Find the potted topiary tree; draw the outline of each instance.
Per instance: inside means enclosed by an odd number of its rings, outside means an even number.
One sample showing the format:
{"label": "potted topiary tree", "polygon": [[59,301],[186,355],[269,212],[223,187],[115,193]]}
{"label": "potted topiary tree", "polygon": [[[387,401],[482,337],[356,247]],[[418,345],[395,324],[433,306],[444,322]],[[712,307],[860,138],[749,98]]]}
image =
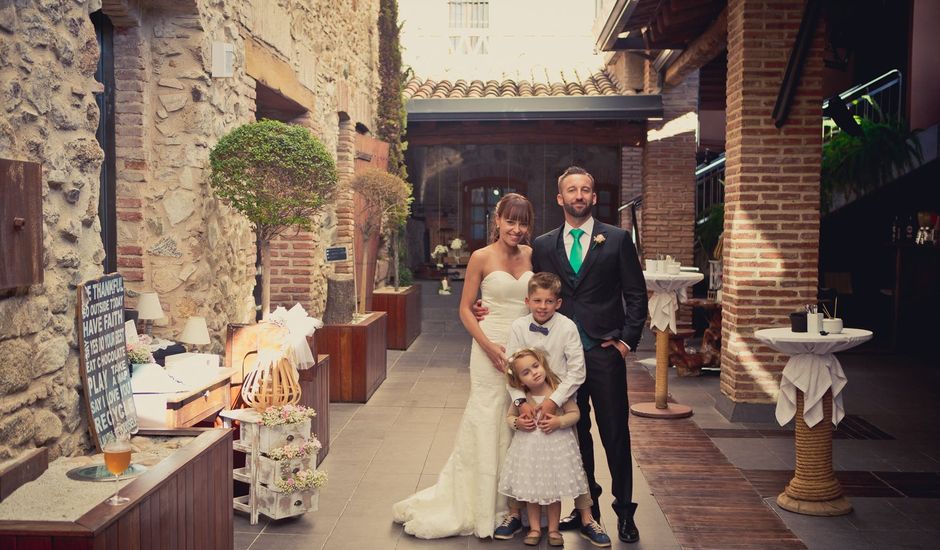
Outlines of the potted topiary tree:
{"label": "potted topiary tree", "polygon": [[246,216],[254,229],[262,261],[262,315],[267,316],[270,312],[270,242],[289,227],[307,230],[314,229],[313,216],[331,201],[337,180],[335,163],[327,149],[307,128],[271,120],[263,120],[240,126],[221,138],[210,153],[210,183],[219,198]]}
{"label": "potted topiary tree", "polygon": [[394,248],[391,256],[396,264],[392,269],[393,274],[397,274],[397,233],[401,226],[406,222],[411,201],[411,186],[399,177],[382,170],[369,168],[356,175],[351,182],[351,187],[363,200],[366,212],[361,227],[363,242],[367,243],[366,250],[362,251],[363,261],[358,285],[359,289],[358,312],[364,314],[370,304],[374,283],[369,275],[374,272],[377,254],[378,235],[384,231],[389,232]]}
{"label": "potted topiary tree", "polygon": [[384,176],[386,190],[381,200],[385,213],[383,229],[390,247],[389,256],[393,262],[390,270],[392,286],[375,290],[371,307],[376,311],[384,311],[388,314],[387,348],[404,350],[417,338],[421,330],[421,294],[419,288],[410,285],[411,281],[406,282],[404,289],[400,285],[400,269],[398,264],[400,256],[398,239],[407,220],[411,203],[413,199],[411,185],[392,175],[393,180]]}

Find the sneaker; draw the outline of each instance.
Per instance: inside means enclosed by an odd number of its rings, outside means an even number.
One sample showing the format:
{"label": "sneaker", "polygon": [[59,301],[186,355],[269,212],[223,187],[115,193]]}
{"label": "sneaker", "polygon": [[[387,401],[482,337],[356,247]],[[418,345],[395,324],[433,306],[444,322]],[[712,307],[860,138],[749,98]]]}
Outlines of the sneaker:
{"label": "sneaker", "polygon": [[499,526],[495,529],[493,537],[500,540],[509,540],[513,538],[515,534],[519,532],[522,528],[522,523],[520,518],[512,515],[507,515],[503,520]]}
{"label": "sneaker", "polygon": [[589,540],[592,545],[599,547],[611,547],[611,540],[602,527],[598,522],[594,521],[580,528],[580,533],[582,537]]}

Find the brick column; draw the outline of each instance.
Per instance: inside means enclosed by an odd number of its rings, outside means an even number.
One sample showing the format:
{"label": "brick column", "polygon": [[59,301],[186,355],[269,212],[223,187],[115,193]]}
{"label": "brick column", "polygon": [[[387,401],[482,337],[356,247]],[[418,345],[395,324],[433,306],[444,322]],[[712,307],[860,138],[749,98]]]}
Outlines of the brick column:
{"label": "brick column", "polygon": [[[325,277],[322,264],[325,253],[320,246],[320,235],[318,231],[298,231],[294,229],[288,229],[271,243],[271,310],[280,305],[288,309],[298,302],[313,315],[322,313],[325,300]],[[316,134],[315,119],[308,113],[291,120],[291,123],[306,127]]]}
{"label": "brick column", "polygon": [[[643,149],[639,147],[624,146],[621,150],[621,182],[620,205],[625,204],[641,195],[643,188],[642,169]],[[632,230],[634,220],[631,215],[631,210],[627,208],[620,212],[620,227],[628,231]]]}
{"label": "brick column", "polygon": [[[697,108],[698,94],[698,71],[685,78],[681,84],[661,91],[664,109],[663,120],[648,122],[647,142],[643,150],[642,166],[643,180],[643,198],[641,232],[643,251],[646,258],[659,254],[670,254],[687,266],[693,263],[695,199],[695,137],[698,124]],[[646,88],[648,93],[655,93],[658,87],[655,71],[650,68],[646,73]]]}
{"label": "brick column", "polygon": [[820,27],[807,58],[788,120],[782,128],[775,128],[771,115],[803,13],[804,0],[782,0],[771,7],[758,0],[728,0],[727,154],[724,248],[723,310],[721,391],[731,402],[719,403],[719,410],[735,419],[747,417],[747,411],[759,411],[769,419],[770,407],[738,406],[742,404],[775,402],[785,357],[759,344],[753,337],[754,329],[788,325],[788,313],[807,303],[815,302],[817,291],[823,35]]}
{"label": "brick column", "polygon": [[119,272],[134,290],[144,289],[144,257],[140,234],[144,221],[143,192],[150,180],[149,153],[145,146],[150,108],[149,96],[144,92],[148,78],[146,68],[149,64],[145,58],[149,56],[149,50],[142,38],[139,27],[117,29],[114,35],[116,168],[117,264]]}
{"label": "brick column", "polygon": [[[340,120],[337,150],[337,159],[338,191],[336,201],[337,229],[335,246],[347,246],[352,251],[354,231],[354,193],[349,187],[349,183],[354,174],[355,168],[355,126],[353,121],[346,116],[345,120]],[[335,264],[335,272],[343,274],[353,274],[353,266],[352,254],[349,261]]]}

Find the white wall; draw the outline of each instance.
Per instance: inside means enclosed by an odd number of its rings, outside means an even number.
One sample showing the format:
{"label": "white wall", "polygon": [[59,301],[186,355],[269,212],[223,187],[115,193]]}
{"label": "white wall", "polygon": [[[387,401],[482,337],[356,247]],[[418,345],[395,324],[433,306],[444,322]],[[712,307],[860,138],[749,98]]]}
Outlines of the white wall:
{"label": "white wall", "polygon": [[418,77],[438,79],[525,79],[538,81],[561,80],[561,71],[565,71],[565,77],[573,81],[575,69],[582,78],[603,68],[603,57],[593,53],[594,39],[592,32],[595,10],[594,2],[565,0],[489,0],[489,55],[449,55],[450,36],[448,4],[447,0],[399,0],[399,18],[403,25],[401,37],[404,64],[411,66]]}

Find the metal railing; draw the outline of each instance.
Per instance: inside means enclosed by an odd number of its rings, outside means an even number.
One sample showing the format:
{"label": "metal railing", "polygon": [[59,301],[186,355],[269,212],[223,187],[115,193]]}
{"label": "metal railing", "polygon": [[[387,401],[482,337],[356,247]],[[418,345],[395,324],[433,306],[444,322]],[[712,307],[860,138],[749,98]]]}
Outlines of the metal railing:
{"label": "metal railing", "polygon": [[695,169],[696,189],[695,197],[696,205],[695,220],[701,220],[711,208],[715,204],[724,202],[725,153],[723,153],[711,161],[700,165]]}
{"label": "metal railing", "polygon": [[[841,100],[849,114],[854,117],[867,119],[875,122],[902,121],[904,105],[903,76],[899,70],[894,69],[868,82],[850,88],[836,96]],[[827,141],[835,134],[842,131],[833,119],[824,113],[823,120],[823,142]],[[826,114],[830,109],[830,99],[823,100],[823,110]]]}
{"label": "metal railing", "polygon": [[[891,120],[901,122],[904,110],[903,79],[900,70],[894,69],[868,82],[850,88],[837,95],[851,116],[879,122]],[[724,201],[725,156],[723,152],[718,158],[700,165],[695,169],[696,185],[696,220],[701,220],[713,205]],[[842,131],[832,118],[824,115],[822,120],[823,142],[827,142],[835,134]],[[830,108],[828,98],[822,105],[824,112],[828,112]]]}

